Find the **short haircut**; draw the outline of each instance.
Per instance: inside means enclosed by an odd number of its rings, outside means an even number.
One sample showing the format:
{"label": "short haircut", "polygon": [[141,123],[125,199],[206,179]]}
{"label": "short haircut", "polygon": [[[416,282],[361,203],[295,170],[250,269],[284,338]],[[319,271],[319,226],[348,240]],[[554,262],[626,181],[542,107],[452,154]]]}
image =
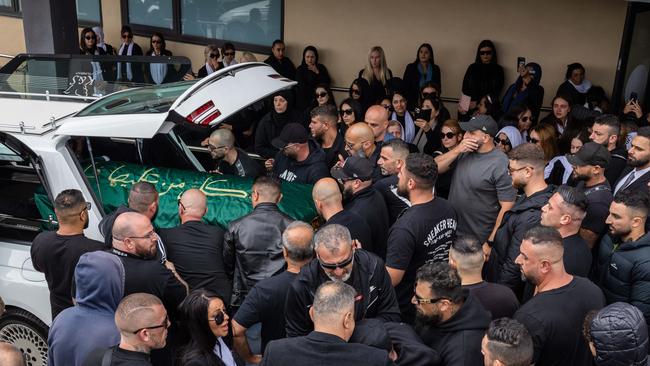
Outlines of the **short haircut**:
{"label": "short haircut", "polygon": [[271,177],[265,176],[260,176],[256,178],[252,186],[258,193],[263,201],[271,201],[276,202],[279,200],[281,193],[281,186],[279,182],[275,179]]}
{"label": "short haircut", "polygon": [[272,48],[276,46],[278,44],[283,44],[284,46],[284,41],[280,39],[275,39],[277,40],[274,40],[272,44]]}
{"label": "short haircut", "polygon": [[226,50],[233,50],[234,52],[235,48],[234,44],[230,42],[226,42],[225,44],[224,42],[223,49]]}
{"label": "short haircut", "polygon": [[518,146],[511,150],[508,154],[508,158],[533,167],[538,171],[544,172],[543,171],[546,164],[544,152],[542,148],[535,144],[529,143],[525,143]]}
{"label": "short haircut", "polygon": [[65,216],[69,214],[73,211],[77,211],[79,206],[85,203],[85,200],[80,190],[75,189],[67,189],[59,193],[55,199],[54,204],[54,209],[59,212]]}
{"label": "short haircut", "polygon": [[618,117],[612,114],[604,114],[597,116],[594,120],[594,124],[604,125],[608,127],[610,135],[619,135],[621,126],[620,121]]}
{"label": "short haircut", "polygon": [[211,52],[215,52],[219,55],[220,54],[218,46],[214,44],[208,44],[204,49],[204,56],[206,60],[207,60]]}
{"label": "short haircut", "polygon": [[152,308],[157,305],[163,305],[160,299],[154,295],[146,293],[133,293],[123,298],[119,304],[115,313],[116,324],[121,332],[126,332],[128,333],[137,330],[137,325],[140,319],[149,317],[154,311]]}
{"label": "short haircut", "polygon": [[416,275],[416,280],[419,282],[425,282],[430,284],[430,288],[434,296],[447,298],[454,303],[459,303],[463,298],[463,293],[461,283],[461,279],[458,273],[455,269],[451,268],[449,264],[445,262],[437,262],[433,263],[427,263],[418,269]]}
{"label": "short haircut", "polygon": [[356,295],[356,290],[351,286],[341,281],[328,281],[319,286],[314,296],[313,307],[314,318],[327,319],[332,317],[332,315],[341,314],[348,311],[354,311],[354,302]]}
{"label": "short haircut", "polygon": [[310,115],[311,118],[320,117],[328,122],[331,126],[335,126],[338,122],[338,111],[336,106],[331,104],[326,104],[324,105],[315,107],[311,110]]}
{"label": "short haircut", "polygon": [[423,189],[432,189],[436,182],[438,174],[438,167],[433,157],[422,153],[410,153],[405,160],[405,168],[415,179],[419,186]]}
{"label": "short haircut", "polygon": [[337,224],[331,224],[323,227],[317,231],[314,237],[314,250],[316,250],[323,245],[331,254],[337,254],[340,249],[342,249],[342,245],[352,246],[352,241],[350,231],[344,226]]}
{"label": "short haircut", "polygon": [[583,219],[586,214],[587,204],[588,206],[587,198],[585,194],[582,190],[572,187],[566,185],[562,185],[557,188],[555,192],[561,197],[565,205],[569,207],[570,209],[577,210],[581,217],[579,218]]}
{"label": "short haircut", "polygon": [[621,204],[634,211],[645,219],[648,215],[650,204],[650,198],[646,189],[638,189],[640,190],[629,191],[629,190],[621,192],[615,196],[613,201],[619,204]]}
{"label": "short haircut", "polygon": [[131,35],[133,35],[133,33],[131,27],[127,25],[123,25],[121,28],[121,34],[128,33]]}
{"label": "short haircut", "polygon": [[302,262],[313,258],[314,254],[313,239],[313,235],[308,242],[298,242],[290,240],[289,235],[292,230],[299,228],[307,229],[313,233],[313,228],[308,224],[302,221],[297,220],[289,224],[285,229],[282,235],[282,246],[286,249],[288,257],[292,260],[298,262]]}
{"label": "short haircut", "polygon": [[645,127],[640,127],[637,131],[637,136],[643,137],[650,140],[650,126],[643,126]]}
{"label": "short haircut", "polygon": [[155,186],[151,183],[147,182],[137,182],[132,185],[129,193],[128,202],[129,207],[139,212],[144,214],[150,205],[158,200],[158,193]]}
{"label": "short haircut", "polygon": [[458,232],[452,244],[450,250],[450,255],[457,264],[459,269],[464,270],[473,270],[482,268],[484,261],[484,255],[482,247],[482,244],[477,237],[471,234]]}
{"label": "short haircut", "polygon": [[548,227],[537,225],[526,231],[522,239],[523,240],[528,240],[534,245],[548,245],[563,247],[562,237],[556,228]]}
{"label": "short haircut", "polygon": [[500,318],[492,321],[486,333],[487,343],[487,348],[493,360],[499,360],[502,364],[510,366],[529,366],[532,362],[534,349],[532,338],[524,325],[513,319],[505,318]]}
{"label": "short haircut", "polygon": [[382,149],[386,147],[387,148],[391,148],[394,156],[398,159],[405,160],[410,153],[409,148],[407,143],[400,139],[392,139],[382,145]]}
{"label": "short haircut", "polygon": [[235,137],[233,133],[228,129],[223,128],[225,129],[217,129],[212,132],[210,136],[210,138],[214,138],[214,139],[218,140],[221,145],[226,146],[230,148],[234,147],[235,143]]}

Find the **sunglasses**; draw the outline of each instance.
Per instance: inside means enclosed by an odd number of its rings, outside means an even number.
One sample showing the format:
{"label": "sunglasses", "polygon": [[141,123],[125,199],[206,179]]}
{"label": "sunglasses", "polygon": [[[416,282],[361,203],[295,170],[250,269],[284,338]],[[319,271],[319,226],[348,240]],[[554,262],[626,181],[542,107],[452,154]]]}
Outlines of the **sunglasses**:
{"label": "sunglasses", "polygon": [[381,106],[387,110],[390,111],[392,110],[392,105],[388,104],[382,104]]}
{"label": "sunglasses", "polygon": [[353,110],[351,109],[344,109],[346,110],[341,109],[339,112],[341,116],[346,115],[348,115],[349,116],[353,114]]}
{"label": "sunglasses", "polygon": [[234,56],[235,54],[235,52],[233,51],[229,52],[224,52],[224,55],[227,56]]}
{"label": "sunglasses", "polygon": [[353,94],[360,95],[360,90],[356,89],[352,89],[351,92]]}
{"label": "sunglasses", "polygon": [[154,44],[160,44],[163,42],[160,40],[151,40],[151,43]]}
{"label": "sunglasses", "polygon": [[494,140],[495,144],[510,145],[512,145],[511,144],[508,138],[502,139],[501,139],[497,137]]}
{"label": "sunglasses", "polygon": [[219,310],[219,312],[211,319],[209,319],[209,321],[213,321],[217,324],[215,325],[220,325],[224,323],[225,319],[225,315],[226,315],[224,310]]}
{"label": "sunglasses", "polygon": [[527,122],[531,120],[531,117],[527,116],[523,116],[525,117],[521,117],[519,120],[523,122]]}
{"label": "sunglasses", "polygon": [[440,135],[441,139],[448,138],[446,139],[451,139],[456,136],[456,134],[452,132],[444,133],[441,132]]}
{"label": "sunglasses", "polygon": [[210,53],[209,56],[209,58],[214,59],[218,58],[219,56],[218,54],[214,53]]}
{"label": "sunglasses", "polygon": [[353,260],[354,256],[354,252],[352,252],[349,258],[339,263],[331,264],[322,262],[320,258],[318,258],[318,260],[322,268],[329,270],[334,270],[338,268],[344,268],[350,264]]}
{"label": "sunglasses", "polygon": [[86,35],[84,38],[87,40],[92,40],[96,39],[96,36],[90,36]]}
{"label": "sunglasses", "polygon": [[171,324],[169,320],[168,316],[166,316],[163,323],[159,325],[154,326],[146,327],[141,328],[133,332],[133,334],[136,334],[146,329],[155,329],[165,327],[165,328],[169,328],[170,324]]}
{"label": "sunglasses", "polygon": [[539,143],[541,141],[538,139],[532,138],[529,136],[526,137],[527,142],[529,142],[535,144]]}
{"label": "sunglasses", "polygon": [[320,92],[322,93],[317,93],[314,95],[318,98],[319,97],[323,98],[327,96],[329,94],[326,92]]}
{"label": "sunglasses", "polygon": [[479,53],[481,56],[492,55],[492,51],[480,51]]}
{"label": "sunglasses", "polygon": [[436,303],[442,300],[448,300],[450,299],[446,297],[432,298],[433,299],[420,298],[416,293],[413,298],[414,302],[418,304],[418,305],[427,304],[431,304]]}
{"label": "sunglasses", "polygon": [[122,38],[124,39],[129,38],[129,39],[133,38],[133,35],[131,34],[122,34]]}

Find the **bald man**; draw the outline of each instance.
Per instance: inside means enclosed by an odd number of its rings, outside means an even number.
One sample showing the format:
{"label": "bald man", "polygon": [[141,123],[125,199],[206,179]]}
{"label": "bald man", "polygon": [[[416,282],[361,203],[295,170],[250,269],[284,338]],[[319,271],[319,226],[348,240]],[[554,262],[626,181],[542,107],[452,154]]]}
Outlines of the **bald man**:
{"label": "bald man", "polygon": [[374,137],[374,141],[378,148],[380,148],[384,141],[387,133],[388,123],[389,125],[388,116],[386,110],[383,106],[379,105],[370,106],[366,112],[364,120],[368,126],[372,129]]}
{"label": "bald man", "polygon": [[314,185],[312,192],[313,201],[318,213],[324,219],[326,225],[337,224],[345,226],[350,232],[352,239],[358,240],[364,249],[372,247],[371,234],[371,229],[365,220],[360,216],[352,211],[343,209],[342,196],[337,182],[332,178],[327,177],[320,180]]}
{"label": "bald man", "polygon": [[382,178],[381,168],[377,164],[380,154],[380,148],[376,144],[373,130],[366,123],[360,122],[349,126],[345,134],[345,150],[349,156],[355,156],[368,158],[372,164],[374,168],[372,176],[373,182]]}
{"label": "bald man", "polygon": [[[104,349],[97,349],[90,353],[84,364],[88,366],[121,365],[152,365],[150,358],[151,351],[165,347],[169,327],[171,323],[165,308],[160,299],[150,294],[144,293],[134,293],[122,299],[115,314],[115,321],[121,337],[119,345]],[[110,353],[109,363],[105,363],[105,355]]]}
{"label": "bald man", "polygon": [[257,162],[250,158],[246,152],[240,149],[235,147],[235,136],[229,129],[223,128],[213,131],[208,140],[207,148],[212,158],[216,163],[215,172],[220,174],[233,175],[241,177],[255,178],[264,172],[260,163]]}
{"label": "bald man", "polygon": [[181,194],[178,205],[178,213],[181,223],[178,227],[159,229],[159,234],[166,244],[168,259],[174,263],[176,271],[188,284],[191,290],[198,288],[205,288],[211,290],[227,299],[231,296],[231,284],[226,274],[223,261],[223,245],[224,231],[219,227],[206,224],[202,220],[207,212],[207,199],[204,193],[197,189],[189,189]]}
{"label": "bald man", "polygon": [[25,366],[25,361],[23,356],[19,349],[11,344],[3,342],[0,342],[0,365],[5,366]]}
{"label": "bald man", "polygon": [[605,305],[605,299],[601,290],[589,280],[568,274],[564,268],[563,257],[564,250],[560,233],[555,228],[536,226],[525,232],[521,243],[519,256],[515,260],[527,281],[535,286],[535,295],[529,300],[514,314],[514,318],[523,324],[531,334],[534,344],[534,363],[538,365],[592,365],[591,353],[581,333],[582,324],[586,314],[592,310],[598,310]]}

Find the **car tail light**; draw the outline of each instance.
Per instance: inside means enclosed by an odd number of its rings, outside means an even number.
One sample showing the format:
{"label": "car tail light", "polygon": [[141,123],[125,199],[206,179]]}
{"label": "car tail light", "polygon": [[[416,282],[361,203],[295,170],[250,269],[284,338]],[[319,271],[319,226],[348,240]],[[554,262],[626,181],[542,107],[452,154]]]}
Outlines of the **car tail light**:
{"label": "car tail light", "polygon": [[[198,119],[205,113],[209,110],[213,108],[214,108],[214,103],[210,100],[189,114],[186,118],[188,122],[196,124]],[[217,111],[219,115],[221,113]],[[212,118],[213,119],[217,117]],[[208,116],[211,117],[213,116]]]}
{"label": "car tail light", "polygon": [[221,115],[221,113],[218,109],[215,111],[203,120],[200,124],[206,126],[210,124],[210,123]]}

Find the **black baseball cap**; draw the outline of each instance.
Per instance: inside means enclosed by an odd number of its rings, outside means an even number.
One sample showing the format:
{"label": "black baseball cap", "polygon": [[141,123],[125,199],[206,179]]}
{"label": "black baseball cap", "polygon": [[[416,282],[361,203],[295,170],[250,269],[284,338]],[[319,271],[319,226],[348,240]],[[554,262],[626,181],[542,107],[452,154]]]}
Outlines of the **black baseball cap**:
{"label": "black baseball cap", "polygon": [[478,115],[465,122],[460,122],[459,124],[462,130],[470,132],[472,131],[479,130],[493,137],[498,133],[498,126],[495,120],[491,116],[487,115]]}
{"label": "black baseball cap", "polygon": [[373,167],[369,160],[370,159],[355,156],[351,156],[346,159],[342,166],[335,165],[330,172],[333,178],[342,180],[359,179],[363,181],[372,179]]}
{"label": "black baseball cap", "polygon": [[308,133],[304,126],[298,123],[290,123],[285,125],[278,137],[274,138],[271,142],[273,146],[280,150],[284,148],[288,145],[296,143],[306,143],[309,137]]}
{"label": "black baseball cap", "polygon": [[582,148],[574,155],[565,155],[570,164],[574,166],[584,166],[588,165],[595,166],[599,166],[605,168],[609,165],[611,158],[609,151],[602,145],[594,142],[588,142],[582,146]]}

